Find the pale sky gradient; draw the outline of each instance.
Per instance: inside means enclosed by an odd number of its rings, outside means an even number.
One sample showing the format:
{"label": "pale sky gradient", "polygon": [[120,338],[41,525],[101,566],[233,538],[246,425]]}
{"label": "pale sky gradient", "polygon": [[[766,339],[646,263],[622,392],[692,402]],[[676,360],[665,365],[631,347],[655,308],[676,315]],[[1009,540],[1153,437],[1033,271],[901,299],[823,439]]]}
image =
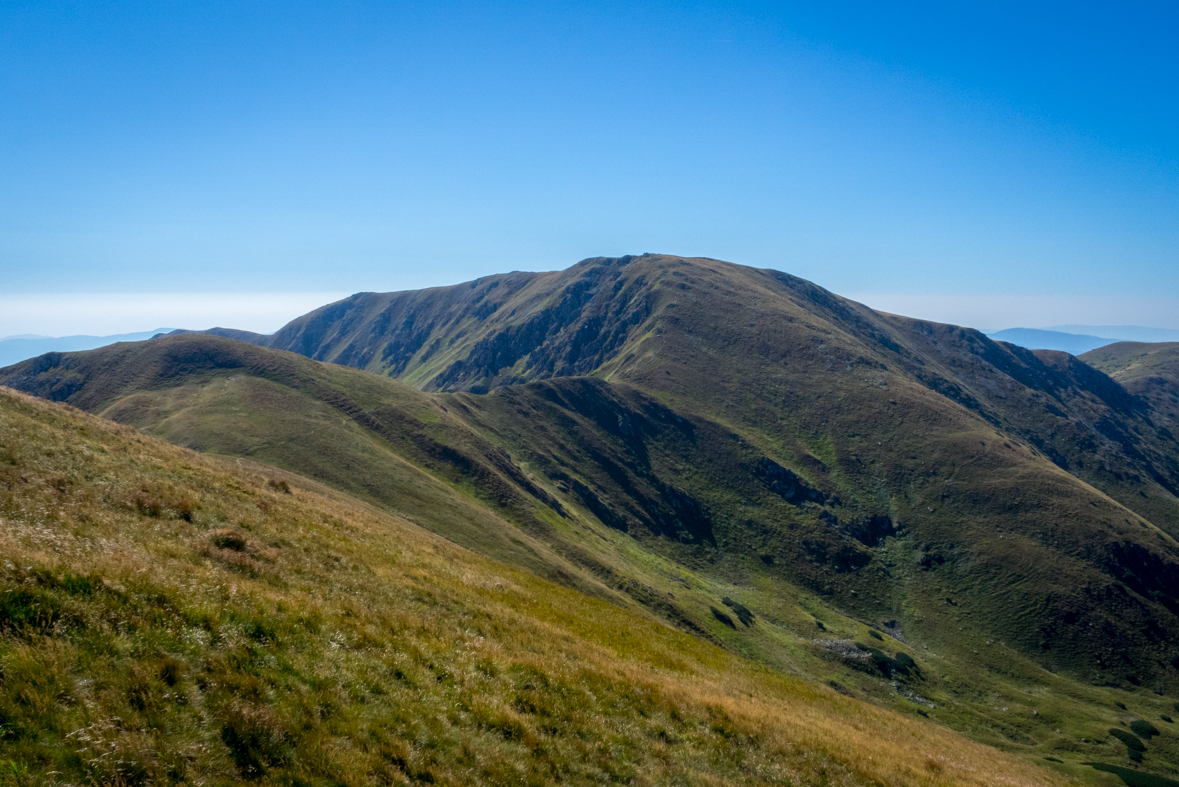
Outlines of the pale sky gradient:
{"label": "pale sky gradient", "polygon": [[[145,293],[32,295],[0,296],[0,338],[24,333],[57,336],[84,334],[100,336],[133,332],[165,325],[196,329],[230,327],[270,334],[294,318],[349,295],[342,292],[305,292],[301,293]],[[1163,298],[1080,296],[998,296],[844,293],[848,297],[881,311],[988,330],[1016,327],[1044,328],[1074,322],[1079,315],[1087,325],[1135,325],[1179,329],[1179,319],[1173,299]]]}
{"label": "pale sky gradient", "polygon": [[201,330],[214,327],[229,327],[263,333],[272,333],[292,319],[323,305],[346,297],[347,293],[307,292],[301,293],[196,293],[188,294],[162,293],[84,294],[0,296],[0,337],[24,334],[51,336],[86,335],[104,336],[148,330],[163,326]]}
{"label": "pale sky gradient", "polygon": [[[554,270],[591,256],[651,252],[706,256],[788,271],[842,294],[931,317],[992,328],[1119,321],[1158,323],[1179,305],[1179,4],[1150,2],[719,2],[715,0],[382,2],[378,0],[167,3],[7,0],[0,5],[0,292],[9,310],[0,333],[97,333],[155,328],[162,321],[153,300],[193,302],[162,322],[272,329],[284,307],[216,306],[223,292],[277,305],[287,293],[386,291],[453,283],[511,270]],[[122,309],[21,307],[16,300],[97,293],[170,293],[120,301]]]}
{"label": "pale sky gradient", "polygon": [[966,295],[921,295],[874,293],[854,293],[845,295],[877,310],[939,322],[973,327],[985,331],[995,331],[1011,327],[1044,328],[1069,324],[1098,325],[1136,325],[1160,328],[1179,329],[1179,313],[1175,299],[1162,297],[1096,296]]}

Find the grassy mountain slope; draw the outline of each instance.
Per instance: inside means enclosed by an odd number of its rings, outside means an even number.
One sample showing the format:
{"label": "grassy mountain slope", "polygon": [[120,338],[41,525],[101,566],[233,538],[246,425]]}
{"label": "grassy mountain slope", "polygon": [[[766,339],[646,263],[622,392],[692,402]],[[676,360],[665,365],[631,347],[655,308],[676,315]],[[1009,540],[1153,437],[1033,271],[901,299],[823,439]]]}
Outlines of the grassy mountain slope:
{"label": "grassy mountain slope", "polygon": [[[992,431],[923,438],[932,462],[983,435],[994,447],[976,449],[954,480],[970,491],[946,493],[943,478],[881,476],[899,490],[886,508],[825,468],[796,441],[770,454],[723,423],[676,411],[633,386],[580,377],[504,387],[489,395],[421,393],[393,380],[215,337],[185,336],[50,359],[8,371],[6,378],[51,396],[70,392],[69,401],[201,450],[245,456],[313,475],[394,511],[411,510],[415,521],[454,540],[633,608],[643,607],[668,622],[786,672],[837,683],[842,691],[916,715],[918,711],[1002,748],[1077,762],[1116,755],[1104,730],[1123,721],[1115,702],[1157,720],[1163,698],[1134,686],[1171,691],[1166,665],[1172,643],[1149,633],[1175,630],[1168,608],[1125,560],[1147,554],[1164,568],[1174,562],[1152,531],[1118,518],[1130,513],[1025,447],[1005,448]],[[1168,740],[1149,753],[1148,766],[1170,774],[1179,758]],[[935,488],[942,517],[920,513]],[[532,551],[512,553],[501,545],[515,534]],[[1020,493],[1000,507],[984,499]],[[840,456],[843,438],[832,438],[831,449]]]}
{"label": "grassy mountain slope", "polygon": [[[512,462],[456,421],[434,399],[411,388],[339,366],[314,363],[296,355],[257,349],[232,340],[191,334],[138,344],[119,344],[93,355],[48,355],[18,367],[23,373],[4,378],[11,384],[46,398],[62,400],[121,422],[152,429],[158,436],[195,450],[246,457],[312,477],[390,509],[484,555],[553,577],[593,593],[601,589],[568,574],[567,564],[517,526],[542,530],[524,499],[529,495],[512,481],[521,474]],[[515,515],[512,525],[469,496],[455,491],[455,484]]]}
{"label": "grassy mountain slope", "polygon": [[[940,411],[955,403],[998,430],[1027,442],[1064,469],[1100,489],[1176,537],[1179,533],[1179,442],[1159,435],[1142,403],[1085,366],[992,341],[977,331],[880,314],[788,274],[705,259],[647,256],[588,259],[562,272],[487,277],[468,284],[406,293],[362,293],[299,318],[267,340],[267,345],[396,377],[424,390],[484,392],[496,386],[573,375],[589,375],[626,382],[658,395],[676,409],[687,409],[778,441],[798,432],[830,433],[829,412],[855,389],[857,411],[877,422],[893,410],[899,392],[915,407]],[[857,432],[893,438],[901,419],[881,430],[861,417]],[[940,412],[928,420],[945,424]]]}
{"label": "grassy mountain slope", "polygon": [[406,521],[292,476],[263,475],[169,445],[66,407],[0,390],[0,541],[6,561],[0,569],[0,757],[6,784],[232,784],[244,779],[269,784],[572,783],[1020,785],[1063,784],[1060,776],[943,731],[774,673],[636,614],[454,547]]}
{"label": "grassy mountain slope", "polygon": [[1155,411],[1165,414],[1170,422],[1162,425],[1171,434],[1179,433],[1179,342],[1144,343],[1136,342],[1119,342],[1085,354],[1082,360],[1112,377],[1130,392],[1148,400]]}

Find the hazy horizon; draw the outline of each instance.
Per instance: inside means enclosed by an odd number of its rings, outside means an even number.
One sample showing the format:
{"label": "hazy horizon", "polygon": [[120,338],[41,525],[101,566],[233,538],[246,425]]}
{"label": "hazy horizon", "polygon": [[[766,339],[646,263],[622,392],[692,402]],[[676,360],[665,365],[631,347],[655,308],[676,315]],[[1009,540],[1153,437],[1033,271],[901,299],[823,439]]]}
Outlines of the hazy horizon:
{"label": "hazy horizon", "polygon": [[[75,336],[104,336],[151,331],[163,324],[191,330],[224,327],[269,334],[301,315],[353,294],[321,292],[256,293],[119,293],[0,296],[0,341],[23,337],[52,338]],[[837,293],[877,310],[920,319],[971,327],[987,332],[1016,328],[1069,332],[1106,327],[1128,327],[1179,331],[1179,316],[1167,298],[1085,298],[1012,296],[1008,297],[845,293]],[[1091,317],[1091,322],[1074,322]]]}

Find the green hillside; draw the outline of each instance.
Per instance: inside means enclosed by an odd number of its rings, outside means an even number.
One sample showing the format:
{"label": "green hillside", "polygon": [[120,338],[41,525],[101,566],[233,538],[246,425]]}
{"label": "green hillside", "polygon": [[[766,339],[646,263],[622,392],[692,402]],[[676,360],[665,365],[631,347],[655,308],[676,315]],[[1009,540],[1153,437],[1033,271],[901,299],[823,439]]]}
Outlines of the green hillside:
{"label": "green hillside", "polygon": [[1174,454],[1150,404],[1100,372],[1063,354],[1031,352],[989,340],[975,331],[882,315],[784,274],[711,261],[648,257],[590,261],[555,274],[517,274],[419,293],[357,296],[304,317],[267,341],[301,340],[298,349],[344,361],[362,338],[378,358],[400,353],[395,327],[412,319],[428,339],[397,371],[406,382],[214,336],[186,335],[85,353],[50,355],[0,371],[0,382],[84,408],[200,451],[253,459],[325,482],[483,554],[662,621],[785,674],[800,675],[914,717],[922,715],[1000,748],[1075,766],[1086,761],[1123,762],[1129,750],[1108,732],[1141,717],[1161,726],[1137,768],[1179,776],[1179,747],[1163,721],[1179,693],[1179,546],[1175,541]]}
{"label": "green hillside", "polygon": [[542,544],[454,487],[464,487],[531,524],[525,493],[512,480],[523,478],[514,464],[451,416],[431,397],[405,386],[343,367],[310,362],[294,354],[256,349],[236,341],[192,334],[150,342],[116,344],[100,355],[46,356],[13,369],[39,369],[55,357],[60,365],[35,375],[52,390],[19,379],[19,373],[3,378],[5,382],[153,432],[175,443],[200,451],[247,457],[312,477],[383,506],[488,556],[550,576],[566,576],[564,563]]}
{"label": "green hillside", "polygon": [[0,781],[7,785],[100,784],[530,784],[553,783],[1047,785],[1065,782],[1060,776],[918,720],[912,721],[763,668],[640,615],[474,555],[387,513],[287,474],[257,471],[174,447],[75,410],[0,390],[0,537],[5,561],[0,570]]}
{"label": "green hillside", "polygon": [[[988,339],[978,331],[881,314],[787,274],[712,260],[647,255],[586,260],[562,272],[492,276],[463,285],[400,293],[362,293],[299,318],[264,341],[269,346],[394,377],[424,390],[485,392],[497,386],[575,375],[590,375],[639,387],[678,409],[690,410],[775,444],[797,440],[801,433],[842,436],[850,431],[902,440],[946,419],[981,422],[1034,448],[1066,471],[1101,490],[1171,534],[1179,537],[1179,442],[1158,435],[1142,403],[1119,386],[1063,353],[1034,352]],[[918,440],[909,454],[924,450]]]}
{"label": "green hillside", "polygon": [[1084,354],[1082,360],[1112,377],[1131,393],[1145,398],[1156,412],[1165,414],[1167,421],[1158,425],[1167,430],[1166,435],[1179,435],[1179,343],[1171,342],[1149,343],[1133,342],[1118,342]]}

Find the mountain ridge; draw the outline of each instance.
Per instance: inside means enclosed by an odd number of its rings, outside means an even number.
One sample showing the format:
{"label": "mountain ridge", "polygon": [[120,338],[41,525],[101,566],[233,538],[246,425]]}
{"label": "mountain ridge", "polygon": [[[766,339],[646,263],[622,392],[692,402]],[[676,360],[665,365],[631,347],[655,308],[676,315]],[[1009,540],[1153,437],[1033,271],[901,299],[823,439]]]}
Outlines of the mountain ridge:
{"label": "mountain ridge", "polygon": [[[761,371],[732,364],[728,373],[693,381],[696,367],[735,352],[754,353],[775,377],[794,354],[798,363],[814,365],[817,360],[808,343],[825,354],[822,371],[832,372],[835,363],[888,376],[891,366],[994,424],[1014,429],[1066,469],[1104,489],[1179,535],[1179,460],[1170,441],[1157,439],[1154,426],[1138,416],[1130,427],[1149,443],[1149,451],[1124,452],[1125,431],[1092,404],[1061,364],[1047,364],[1028,351],[1004,350],[977,331],[878,313],[780,271],[750,269],[714,260],[645,255],[639,257],[589,258],[562,272],[488,277],[465,284],[408,293],[358,295],[308,314],[276,333],[266,345],[399,378],[422,390],[488,390],[495,386],[570,374],[588,374],[625,381],[674,399],[686,382],[685,397],[697,405],[713,400],[730,379],[764,388]],[[692,308],[697,289],[713,303],[726,303],[723,331],[707,311]],[[1096,449],[1105,452],[1111,472],[1073,458]],[[1058,427],[1027,429],[1028,407],[1040,422],[1060,422]],[[1118,476],[1133,476],[1142,489],[1119,488]],[[764,333],[747,321],[773,320]],[[1151,502],[1143,508],[1138,493],[1145,489]],[[741,397],[741,391],[724,391],[728,398]],[[1000,390],[1014,382],[1011,394]]]}

